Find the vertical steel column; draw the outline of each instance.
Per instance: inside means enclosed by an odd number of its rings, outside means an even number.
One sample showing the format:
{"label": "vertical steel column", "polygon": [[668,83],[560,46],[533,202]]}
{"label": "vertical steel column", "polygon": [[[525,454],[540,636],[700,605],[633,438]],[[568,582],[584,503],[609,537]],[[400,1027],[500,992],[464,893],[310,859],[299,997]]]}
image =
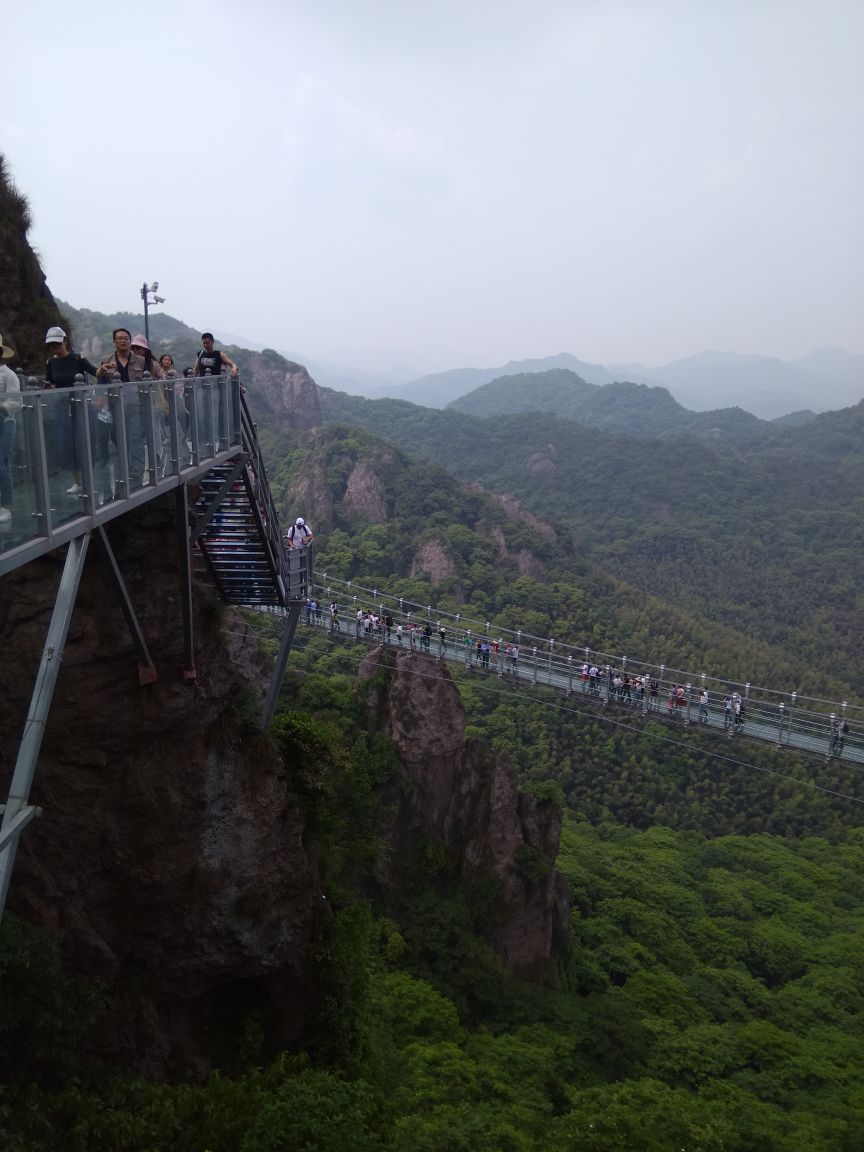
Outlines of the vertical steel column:
{"label": "vertical steel column", "polygon": [[125,386],[120,379],[118,372],[112,375],[112,386],[109,390],[109,407],[112,415],[115,434],[116,461],[114,498],[129,498],[130,492],[127,433],[126,429]]}
{"label": "vertical steel column", "polygon": [[196,466],[200,463],[201,456],[200,452],[198,416],[198,394],[200,383],[198,378],[194,378],[190,381],[191,385],[189,395],[192,403],[189,409],[190,426],[191,460],[192,464]]}
{"label": "vertical steel column", "polygon": [[17,829],[0,851],[0,919],[4,909],[21,829],[25,822],[21,817],[27,806],[55,687],[59,673],[65,644],[90,540],[89,533],[72,539],[69,545],[35,684],[5,808],[0,832],[8,831],[15,820]]}
{"label": "vertical steel column", "polygon": [[301,605],[293,605],[288,609],[284,631],[264,706],[261,725],[262,730],[266,729],[271,723],[279,697],[290,652],[300,615]]}
{"label": "vertical steel column", "polygon": [[76,450],[79,458],[78,465],[82,480],[83,493],[77,499],[88,501],[85,507],[86,512],[92,515],[96,507],[92,449],[90,430],[90,404],[84,384],[84,377],[80,373],[75,376],[75,387],[70,397],[70,401],[75,407],[77,414],[75,422]]}
{"label": "vertical steel column", "polygon": [[186,484],[180,484],[175,493],[177,520],[177,535],[179,550],[180,566],[181,602],[183,622],[184,644],[183,663],[181,669],[181,678],[185,680],[195,680],[197,675],[195,664],[192,587],[192,562],[188,513],[188,496]]}
{"label": "vertical steel column", "polygon": [[[169,378],[167,382],[169,387],[166,397],[168,405],[170,448],[170,475],[178,475],[181,469],[180,458],[180,434],[177,396],[175,390],[176,380]],[[163,477],[168,470],[168,469],[163,469]]]}
{"label": "vertical steel column", "polygon": [[144,435],[148,459],[148,486],[155,486],[158,479],[158,457],[156,449],[156,432],[154,424],[155,396],[155,385],[149,373],[145,372],[142,379],[136,388],[139,408],[141,412]]}
{"label": "vertical steel column", "polygon": [[104,528],[101,524],[96,531],[110,570],[118,596],[122,613],[139,654],[139,680],[141,684],[154,683],[157,678],[157,673],[148,649],[117,562]]}
{"label": "vertical steel column", "polygon": [[25,400],[24,411],[32,411],[32,420],[27,420],[27,431],[32,460],[36,502],[36,511],[33,515],[41,520],[40,534],[49,537],[53,528],[47,460],[47,453],[45,441],[42,397],[40,393],[33,397],[33,402],[29,406]]}
{"label": "vertical steel column", "polygon": [[240,444],[242,439],[242,418],[241,387],[239,378],[231,377],[231,398],[233,418],[232,437],[231,443],[234,445]]}

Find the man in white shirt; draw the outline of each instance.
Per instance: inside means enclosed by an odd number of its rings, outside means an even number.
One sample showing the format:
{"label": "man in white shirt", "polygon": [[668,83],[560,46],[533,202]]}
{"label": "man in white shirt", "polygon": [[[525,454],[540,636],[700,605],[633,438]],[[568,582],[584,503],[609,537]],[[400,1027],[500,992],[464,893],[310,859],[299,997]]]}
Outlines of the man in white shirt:
{"label": "man in white shirt", "polygon": [[[7,365],[0,362],[0,525],[7,524],[12,520],[11,506],[13,501],[12,460],[16,430],[16,413],[22,409],[19,378]],[[4,343],[2,335],[0,335],[0,361],[11,359],[15,354],[13,349]]]}
{"label": "man in white shirt", "polygon": [[303,517],[297,517],[294,524],[282,538],[288,542],[287,547],[299,548],[309,544],[314,538],[310,529]]}

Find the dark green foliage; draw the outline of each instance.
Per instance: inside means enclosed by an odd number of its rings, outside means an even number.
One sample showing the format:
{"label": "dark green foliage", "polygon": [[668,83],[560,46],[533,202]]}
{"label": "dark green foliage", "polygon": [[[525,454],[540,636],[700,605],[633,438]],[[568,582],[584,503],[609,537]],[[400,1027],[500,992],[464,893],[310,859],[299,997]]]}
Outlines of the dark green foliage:
{"label": "dark green foliage", "polygon": [[79,1068],[79,1049],[98,1007],[98,990],[66,973],[61,966],[55,942],[47,932],[27,924],[10,913],[5,913],[0,930],[0,1083],[21,1084],[40,1082],[55,1084]]}

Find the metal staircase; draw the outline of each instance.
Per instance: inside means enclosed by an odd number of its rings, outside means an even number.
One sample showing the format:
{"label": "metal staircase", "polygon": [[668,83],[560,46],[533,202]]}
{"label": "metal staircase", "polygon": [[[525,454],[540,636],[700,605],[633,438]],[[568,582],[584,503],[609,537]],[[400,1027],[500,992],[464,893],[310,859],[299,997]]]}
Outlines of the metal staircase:
{"label": "metal staircase", "polygon": [[290,605],[304,603],[308,593],[310,573],[307,550],[287,550],[283,547],[277,514],[270,489],[254,423],[246,405],[245,396],[241,396],[241,444],[244,452],[236,460],[216,466],[202,478],[192,533],[196,545],[197,567],[211,576],[224,602],[238,605]]}

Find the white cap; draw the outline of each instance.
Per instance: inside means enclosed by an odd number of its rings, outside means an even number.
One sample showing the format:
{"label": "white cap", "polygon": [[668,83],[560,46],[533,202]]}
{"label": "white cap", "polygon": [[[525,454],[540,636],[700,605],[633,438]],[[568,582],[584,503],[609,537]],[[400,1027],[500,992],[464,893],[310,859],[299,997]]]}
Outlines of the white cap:
{"label": "white cap", "polygon": [[305,524],[303,517],[298,517],[295,522],[296,527],[303,527]]}
{"label": "white cap", "polygon": [[57,326],[53,326],[47,332],[45,338],[45,343],[60,343],[67,339],[67,335],[63,329]]}

